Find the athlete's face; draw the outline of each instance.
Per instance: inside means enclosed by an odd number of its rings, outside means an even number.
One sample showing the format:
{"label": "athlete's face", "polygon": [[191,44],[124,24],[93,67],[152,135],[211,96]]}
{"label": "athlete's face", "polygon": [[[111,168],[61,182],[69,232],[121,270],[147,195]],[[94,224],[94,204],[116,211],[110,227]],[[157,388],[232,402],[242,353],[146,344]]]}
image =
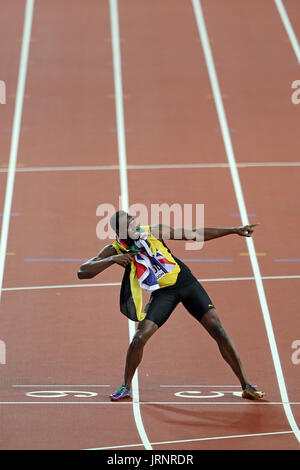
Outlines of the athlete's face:
{"label": "athlete's face", "polygon": [[119,230],[119,234],[120,238],[124,238],[124,239],[128,238],[133,240],[137,240],[138,239],[140,235],[137,229],[138,226],[133,215],[127,214],[126,216],[124,215],[120,220]]}

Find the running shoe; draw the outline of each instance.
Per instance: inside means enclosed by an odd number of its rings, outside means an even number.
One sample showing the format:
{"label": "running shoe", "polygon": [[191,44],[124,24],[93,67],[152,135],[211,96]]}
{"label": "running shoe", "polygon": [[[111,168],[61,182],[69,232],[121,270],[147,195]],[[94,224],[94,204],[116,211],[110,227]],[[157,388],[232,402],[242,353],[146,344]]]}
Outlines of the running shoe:
{"label": "running shoe", "polygon": [[242,398],[257,400],[263,398],[265,394],[264,392],[260,391],[259,392],[256,388],[249,384],[247,384],[242,394]]}
{"label": "running shoe", "polygon": [[113,401],[117,401],[118,400],[131,398],[129,389],[125,386],[122,385],[122,386],[118,388],[118,390],[114,393],[110,395],[110,399]]}

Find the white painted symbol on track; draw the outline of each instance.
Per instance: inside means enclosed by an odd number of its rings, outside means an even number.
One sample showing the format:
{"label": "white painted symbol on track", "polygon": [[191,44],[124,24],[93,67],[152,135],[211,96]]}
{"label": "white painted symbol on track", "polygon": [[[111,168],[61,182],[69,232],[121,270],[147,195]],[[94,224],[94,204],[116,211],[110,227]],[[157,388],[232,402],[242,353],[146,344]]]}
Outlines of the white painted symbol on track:
{"label": "white painted symbol on track", "polygon": [[225,390],[227,391],[212,391],[208,392],[211,394],[207,395],[202,395],[202,391],[182,391],[174,393],[174,395],[180,397],[184,398],[199,399],[199,398],[204,399],[219,398],[224,397],[225,394],[231,394],[234,396],[241,397],[242,393],[243,392],[237,391],[231,391]]}
{"label": "white painted symbol on track", "polygon": [[40,398],[61,398],[66,397],[70,395],[73,395],[74,397],[83,398],[90,398],[94,397],[98,395],[96,392],[80,391],[74,391],[70,390],[64,391],[65,390],[59,391],[50,391],[46,391],[42,390],[44,391],[37,391],[27,392],[26,395],[31,397]]}

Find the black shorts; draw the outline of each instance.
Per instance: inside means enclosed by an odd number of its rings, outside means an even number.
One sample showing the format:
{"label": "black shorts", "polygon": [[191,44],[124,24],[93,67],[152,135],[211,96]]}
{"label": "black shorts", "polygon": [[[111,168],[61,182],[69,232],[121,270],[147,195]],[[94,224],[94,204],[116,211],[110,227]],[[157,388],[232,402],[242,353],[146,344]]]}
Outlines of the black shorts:
{"label": "black shorts", "polygon": [[194,278],[191,283],[182,287],[170,287],[162,288],[153,292],[149,301],[145,308],[146,318],[156,323],[160,328],[167,320],[177,305],[181,302],[190,314],[199,321],[208,310],[215,308],[210,298],[200,283]]}

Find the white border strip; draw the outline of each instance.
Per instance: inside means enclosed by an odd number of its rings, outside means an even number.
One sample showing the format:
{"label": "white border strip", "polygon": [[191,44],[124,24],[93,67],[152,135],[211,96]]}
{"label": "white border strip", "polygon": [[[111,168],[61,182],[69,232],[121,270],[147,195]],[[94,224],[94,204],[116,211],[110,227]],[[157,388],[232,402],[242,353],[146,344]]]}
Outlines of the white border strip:
{"label": "white border strip", "polygon": [[[120,37],[119,31],[118,10],[118,0],[109,0],[110,8],[111,30],[114,75],[115,97],[118,145],[118,149],[120,172],[120,181],[122,204],[122,208],[127,211],[129,206],[128,183],[127,174],[126,151],[123,100],[122,75],[121,64]],[[132,382],[133,413],[139,435],[146,450],[152,450],[152,448],[145,430],[142,419],[139,402],[138,372],[136,369]],[[129,335],[130,343],[135,333],[135,323],[128,319]]]}
{"label": "white border strip", "polygon": [[49,388],[54,387],[93,387],[91,388],[98,387],[110,387],[110,385],[105,385],[99,384],[95,385],[89,384],[80,384],[82,385],[74,384],[65,384],[67,385],[59,384],[46,384],[38,385],[40,384],[27,385],[13,384],[15,385],[11,385],[11,387],[22,387],[26,388],[37,387],[45,387]]}
{"label": "white border strip", "polygon": [[120,179],[120,185],[123,209],[127,210],[129,206],[128,195],[127,163],[126,152],[125,127],[124,120],[123,97],[121,59],[119,26],[118,15],[118,0],[109,0],[110,4],[111,33],[112,43],[113,64],[115,95],[115,106],[117,126],[118,148]]}
{"label": "white border strip", "polygon": [[15,175],[17,160],[19,141],[25,88],[31,32],[34,6],[34,0],[27,0],[26,4],[24,20],[23,33],[17,89],[15,105],[12,132],[10,152],[7,180],[3,214],[1,234],[0,245],[0,303],[1,301],[1,294],[3,282],[8,236],[12,204],[14,185]]}
{"label": "white border strip", "polygon": [[297,59],[297,60],[300,65],[300,49],[298,40],[296,35],[294,31],[288,15],[282,0],[274,0],[275,4],[277,8],[283,24],[285,28],[291,44]]}
{"label": "white border strip", "polygon": [[[192,0],[193,8],[204,53],[213,94],[225,148],[230,168],[234,188],[242,222],[244,225],[249,224],[246,207],[238,172],[227,120],[217,75],[210,45],[200,0]],[[253,240],[250,236],[246,240],[259,298],[274,365],[284,410],[289,423],[295,435],[296,439],[300,442],[300,431],[293,415],[290,405],[288,404],[289,400],[278,351],[275,338],[268,306],[264,290],[262,279]]]}
{"label": "white border strip", "polygon": [[[272,432],[264,433],[248,434],[234,435],[226,436],[208,437],[192,439],[181,440],[167,441],[153,442],[152,445],[161,445],[181,443],[186,443],[204,441],[213,440],[230,439],[248,437],[258,437],[274,435],[291,434],[293,431],[282,431],[280,432]],[[107,447],[95,448],[85,449],[88,450],[103,450],[129,448],[136,447],[140,447],[142,444],[130,444],[128,445],[115,446]]]}
{"label": "white border strip", "polygon": [[[46,172],[71,171],[107,171],[105,170],[114,171],[119,171],[120,167],[119,165],[87,165],[83,166],[57,166],[49,167],[45,166],[35,167],[24,167],[16,168],[16,173]],[[229,163],[193,163],[189,164],[173,163],[169,164],[144,164],[128,165],[126,166],[127,170],[138,170],[161,169],[186,169],[209,168],[229,168]],[[237,167],[300,167],[300,162],[297,161],[293,162],[238,162]],[[0,168],[0,173],[7,173],[9,169],[5,168]]]}
{"label": "white border strip", "polygon": [[[54,289],[73,288],[96,287],[101,287],[120,286],[121,284],[120,282],[108,283],[80,284],[60,285],[29,286],[17,287],[11,287],[3,288],[2,291],[9,292],[19,291],[34,290]],[[231,278],[216,278],[198,279],[199,282],[215,282],[238,281],[250,281],[255,280],[255,277],[233,277]],[[288,275],[284,276],[262,276],[262,279],[267,280],[272,280],[295,279],[300,279],[300,275]]]}
{"label": "white border strip", "polygon": [[[222,401],[194,401],[184,402],[186,401],[178,402],[173,401],[149,402],[139,402],[140,405],[171,405],[169,406],[177,405],[181,406],[182,405],[223,405],[254,406],[277,405],[282,406],[283,402],[271,402],[253,401],[249,400],[249,402],[244,401],[242,402],[234,401],[230,402]],[[110,401],[53,401],[31,401],[6,401],[0,402],[0,405],[67,405],[100,405],[123,406],[132,406],[132,401],[116,401],[118,402]],[[300,405],[300,402],[289,402],[290,405]]]}

